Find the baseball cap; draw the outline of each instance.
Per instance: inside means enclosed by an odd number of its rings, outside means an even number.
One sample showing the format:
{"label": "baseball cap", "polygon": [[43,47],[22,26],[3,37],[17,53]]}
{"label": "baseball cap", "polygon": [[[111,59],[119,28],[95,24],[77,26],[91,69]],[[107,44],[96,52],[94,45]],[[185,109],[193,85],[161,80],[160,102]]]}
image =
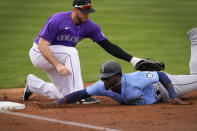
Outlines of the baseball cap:
{"label": "baseball cap", "polygon": [[81,11],[83,13],[92,13],[96,11],[92,8],[91,0],[74,0],[73,3],[73,7],[75,7]]}
{"label": "baseball cap", "polygon": [[122,70],[120,64],[118,62],[111,60],[106,62],[101,66],[100,71],[100,75],[99,76],[101,79],[108,78],[114,75],[119,73],[122,74]]}

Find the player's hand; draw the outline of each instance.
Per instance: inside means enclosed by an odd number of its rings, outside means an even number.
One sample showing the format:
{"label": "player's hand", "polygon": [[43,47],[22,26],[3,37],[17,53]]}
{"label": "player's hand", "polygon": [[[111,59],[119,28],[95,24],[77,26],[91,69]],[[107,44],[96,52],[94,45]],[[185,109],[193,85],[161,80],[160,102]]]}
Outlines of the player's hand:
{"label": "player's hand", "polygon": [[173,104],[184,105],[189,105],[190,103],[184,101],[178,98],[174,98],[172,102]]}
{"label": "player's hand", "polygon": [[72,74],[64,65],[60,64],[59,63],[56,67],[57,70],[60,75],[71,75]]}

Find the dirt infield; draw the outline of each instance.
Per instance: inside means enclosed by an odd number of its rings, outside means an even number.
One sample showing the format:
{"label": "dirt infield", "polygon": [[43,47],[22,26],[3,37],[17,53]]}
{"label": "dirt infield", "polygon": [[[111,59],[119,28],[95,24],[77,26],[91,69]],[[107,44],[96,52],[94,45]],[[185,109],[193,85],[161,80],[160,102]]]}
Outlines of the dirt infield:
{"label": "dirt infield", "polygon": [[[191,93],[183,97],[183,99],[193,104],[184,106],[177,105],[173,105],[169,103],[162,104],[158,104],[143,106],[123,106],[118,104],[112,100],[108,98],[104,97],[96,97],[101,100],[98,104],[88,105],[72,104],[66,105],[61,108],[57,108],[41,109],[36,105],[31,102],[36,101],[52,101],[37,94],[33,94],[29,101],[23,102],[21,99],[23,88],[19,88],[15,89],[0,89],[0,101],[7,100],[26,104],[26,109],[14,111],[16,112],[35,115],[60,120],[76,122],[91,125],[120,130],[131,131],[193,131],[197,131],[197,91]],[[37,130],[60,131],[93,131],[97,129],[93,129],[80,127],[58,123],[21,117],[22,116],[15,116],[7,114],[0,113],[0,131],[13,131],[11,130],[19,131],[24,130],[33,131]]]}

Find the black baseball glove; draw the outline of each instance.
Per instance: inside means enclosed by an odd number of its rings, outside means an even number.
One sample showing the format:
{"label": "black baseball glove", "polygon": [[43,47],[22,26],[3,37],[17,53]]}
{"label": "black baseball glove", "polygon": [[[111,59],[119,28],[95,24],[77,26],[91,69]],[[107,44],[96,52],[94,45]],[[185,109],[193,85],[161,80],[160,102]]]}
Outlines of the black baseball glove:
{"label": "black baseball glove", "polygon": [[164,63],[156,61],[152,59],[148,58],[144,59],[143,59],[138,62],[135,67],[136,70],[143,71],[160,71],[165,69],[165,67]]}

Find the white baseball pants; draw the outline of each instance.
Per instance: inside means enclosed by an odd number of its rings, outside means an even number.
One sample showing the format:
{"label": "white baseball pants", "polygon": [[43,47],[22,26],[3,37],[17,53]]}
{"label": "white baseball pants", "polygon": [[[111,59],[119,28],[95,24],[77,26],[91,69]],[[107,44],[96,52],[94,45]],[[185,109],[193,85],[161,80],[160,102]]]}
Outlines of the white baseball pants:
{"label": "white baseball pants", "polygon": [[38,93],[49,98],[60,98],[75,91],[79,90],[84,89],[84,88],[81,75],[80,62],[78,54],[78,51],[73,47],[68,47],[60,45],[50,45],[49,47],[51,50],[56,59],[62,64],[66,66],[68,70],[72,73],[72,75],[66,76],[62,76],[57,72],[56,68],[45,59],[40,52],[36,43],[34,43],[32,48],[31,48],[29,53],[31,61],[35,67],[46,72],[49,78],[52,82],[53,83],[46,82],[37,77],[33,75],[29,75],[27,78],[27,84],[30,91],[34,93]]}

